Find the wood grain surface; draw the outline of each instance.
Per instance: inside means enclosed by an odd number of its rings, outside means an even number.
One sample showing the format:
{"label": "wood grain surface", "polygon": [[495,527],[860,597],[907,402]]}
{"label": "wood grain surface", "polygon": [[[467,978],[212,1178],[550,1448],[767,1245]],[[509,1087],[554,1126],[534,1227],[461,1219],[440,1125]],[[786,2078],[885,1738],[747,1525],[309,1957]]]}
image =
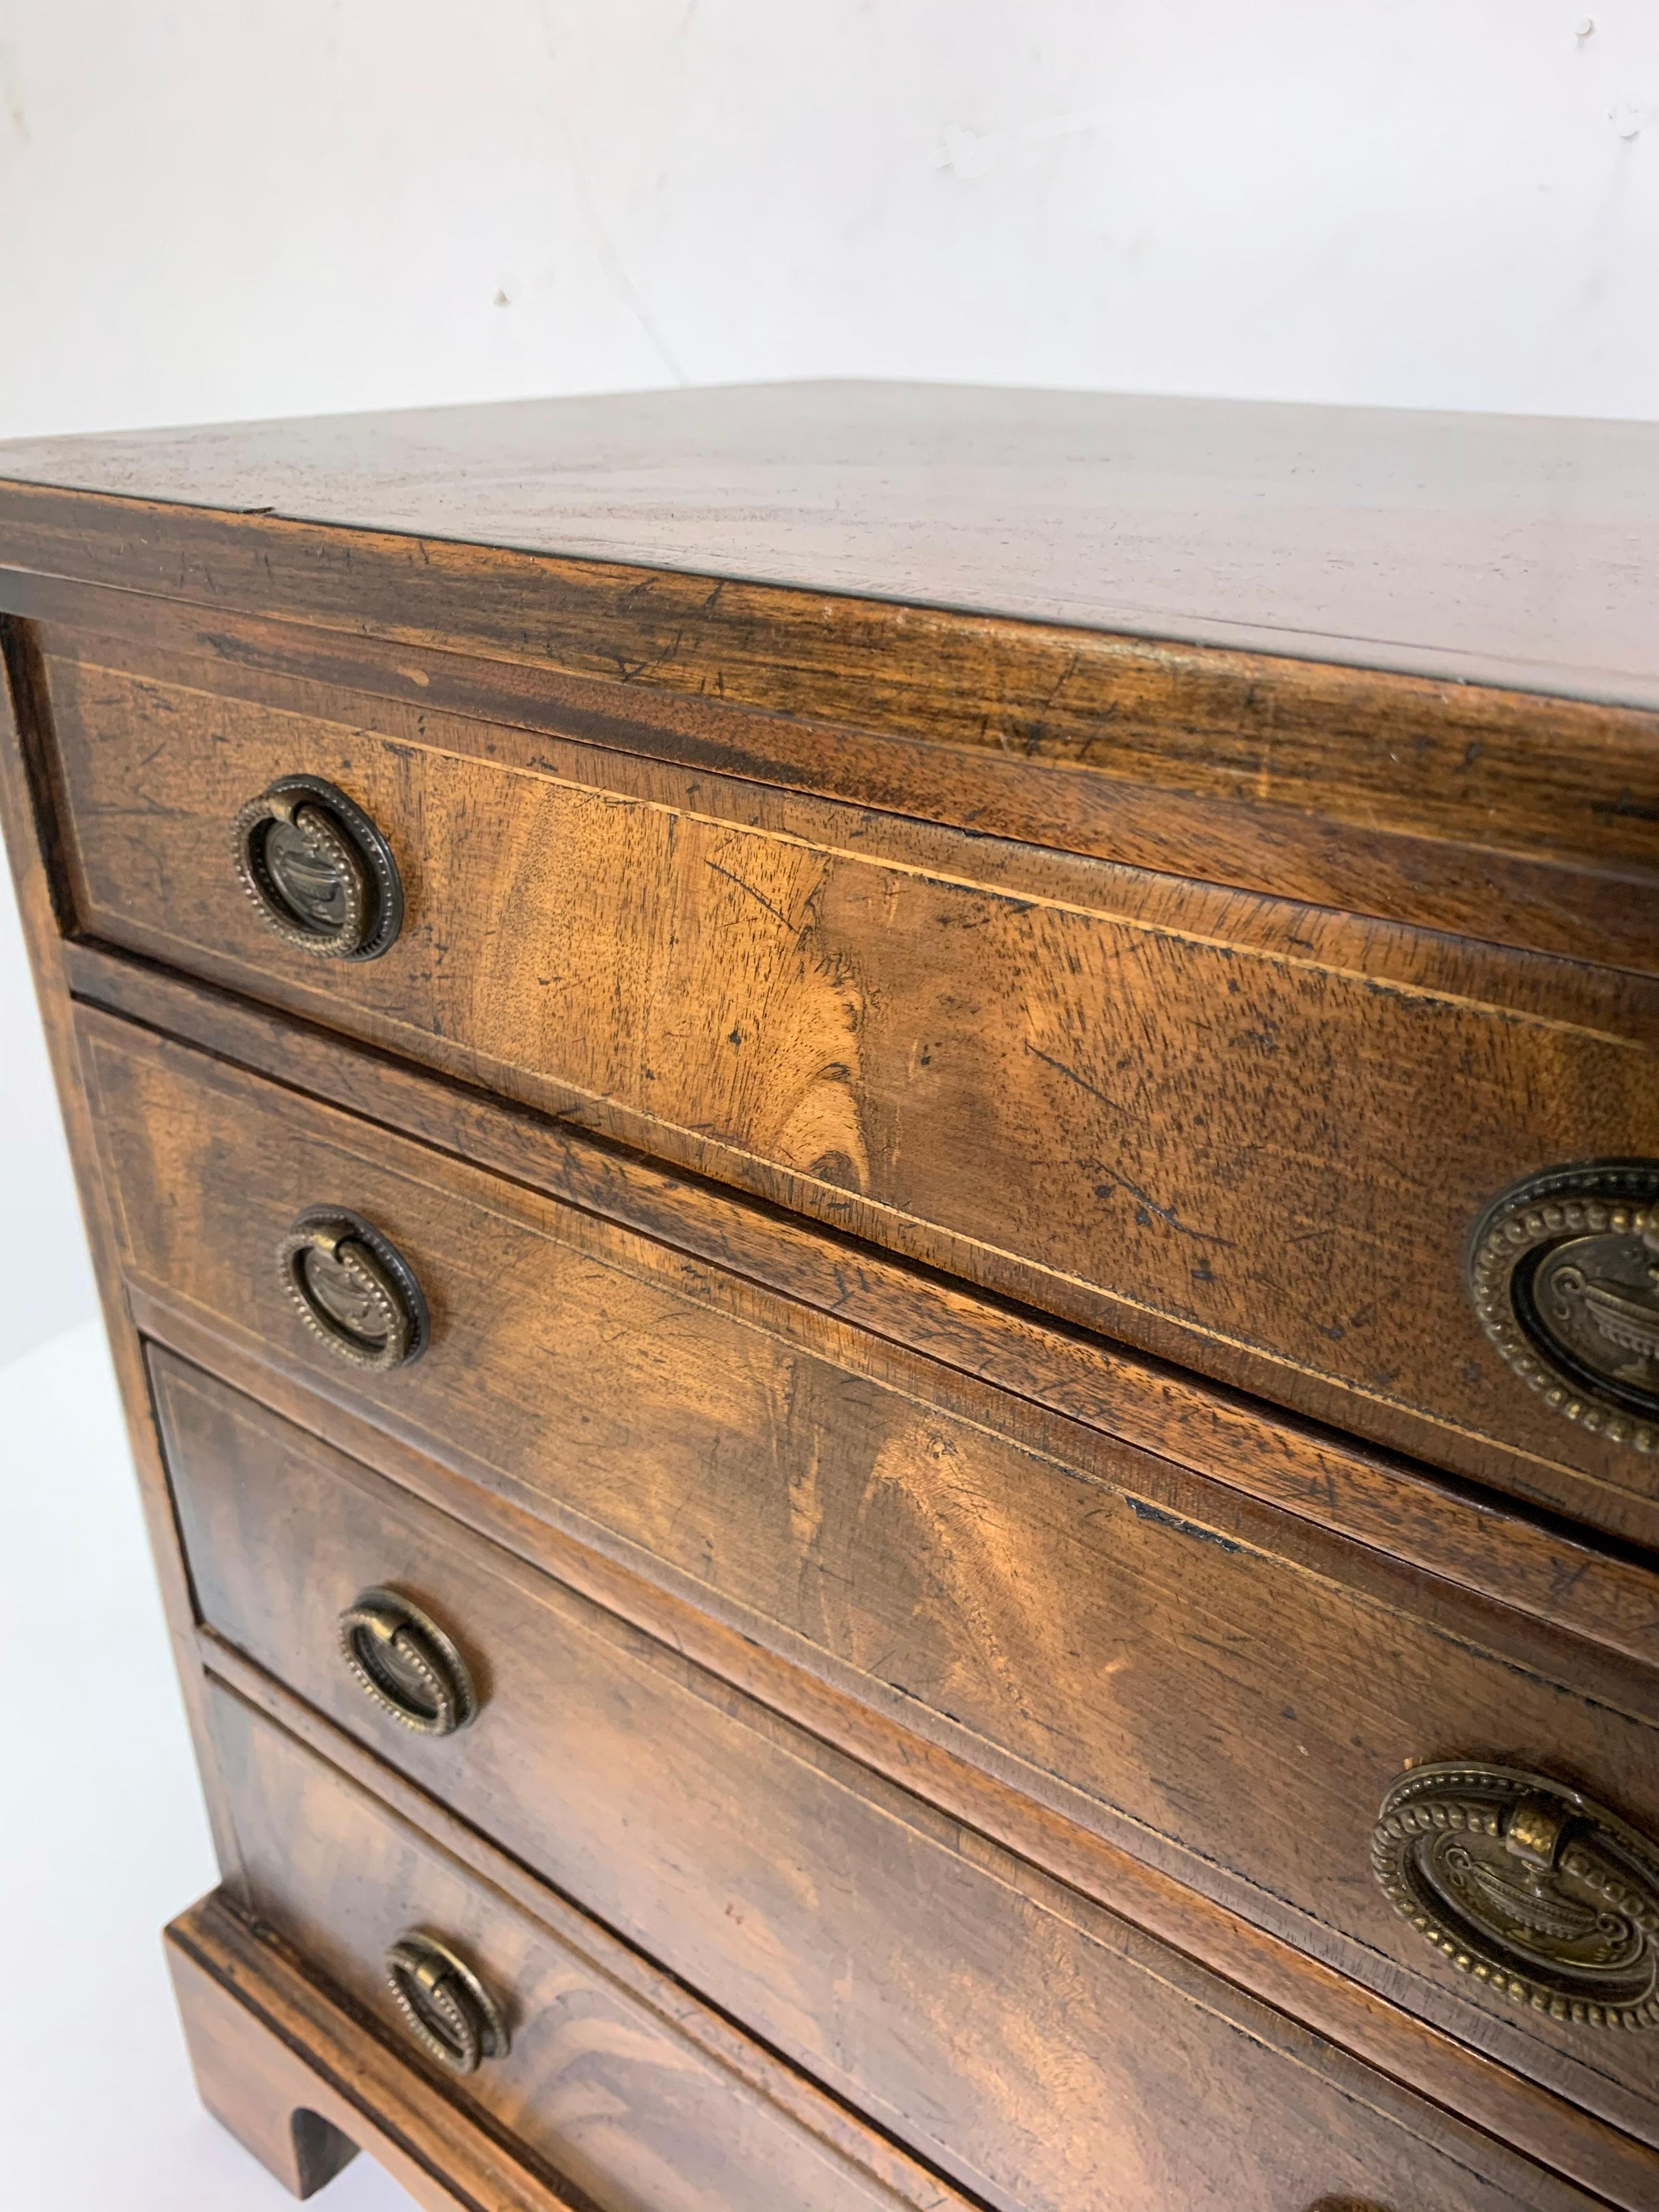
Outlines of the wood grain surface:
{"label": "wood grain surface", "polygon": [[[1376,2212],[1589,2212],[1593,2200],[1422,2104],[981,1843],[868,1781],[808,1739],[732,1733],[732,1717],[650,1671],[618,1679],[579,1741],[608,1762],[603,1796],[633,1813],[620,1859],[592,1869],[594,1892],[629,1924],[658,1912],[683,1957],[711,1942],[720,1957],[720,1985],[769,2025],[771,2039],[1000,2212],[1275,2211],[1356,2198]],[[510,2125],[538,2122],[519,2085],[545,2045],[534,1932],[341,1773],[224,1690],[214,1696],[216,1739],[234,1790],[247,1878],[241,1901],[360,2004],[380,2011],[379,1952],[413,1922],[458,1942],[507,2000],[520,2047],[494,2085],[481,2070],[476,2094]],[[632,1865],[643,1800],[673,1804],[678,1844],[649,1876]],[[715,1812],[722,1841],[711,1858],[705,1827],[735,1749],[742,1787]],[[1271,2111],[1272,2128],[1246,2127],[1247,2116]]]}
{"label": "wood grain surface", "polygon": [[[204,2097],[291,2188],[319,2186],[362,2141],[428,2205],[679,2212],[764,2203],[1370,2212],[1652,2202],[1659,2098],[1644,2050],[1487,2007],[1385,1911],[1364,1862],[1376,1796],[1412,1759],[1468,1753],[1556,1772],[1659,1832],[1659,1472],[1545,1415],[1486,1352],[1462,1296],[1462,1243],[1485,1201],[1522,1174],[1601,1153],[1659,1154],[1651,1075],[1659,1035],[1659,672],[1644,599],[1659,430],[1024,394],[801,386],[62,442],[0,453],[0,619],[11,698],[0,792],[228,1891],[170,1939]],[[411,895],[403,939],[370,969],[304,964],[260,933],[228,862],[236,809],[295,769],[339,781],[389,831]],[[459,2096],[347,2022],[384,2006],[374,1960],[401,1898],[504,1964],[531,2021],[494,2094]],[[374,1377],[331,1362],[283,1302],[273,1250],[295,1212],[320,1200],[363,1207],[416,1262],[436,1325],[420,1366]],[[486,1693],[473,1730],[428,1745],[362,1702],[333,1652],[339,1607],[373,1580],[409,1588],[454,1629]]]}
{"label": "wood grain surface", "polygon": [[[668,2009],[653,2011],[616,1984],[597,1962],[468,1877],[452,1860],[313,1762],[221,1690],[213,1692],[216,1740],[227,1759],[246,1869],[240,1901],[296,1945],[307,1965],[368,2014],[381,2035],[460,2106],[485,2117],[567,2185],[578,2203],[608,2212],[774,2212],[781,2202],[809,2212],[939,2212],[963,2203],[955,2191],[869,2138],[876,2164],[901,2177],[897,2188],[806,2130],[701,2048],[673,2017],[684,2002],[665,1988]],[[410,1930],[432,1933],[459,1951],[502,2005],[512,2047],[462,2084],[427,2058],[404,2031],[386,1983],[384,1953]],[[285,1775],[284,1802],[264,1795]]]}
{"label": "wood grain surface", "polygon": [[[182,1358],[366,1466],[387,1469],[402,1489],[702,1667],[942,1812],[1378,2069],[1626,2212],[1646,2212],[1655,2196],[1659,2153],[1277,1938],[1055,1810],[1046,1798],[955,1753],[915,1705],[872,1684],[863,1702],[682,1595],[532,1516],[360,1419],[343,1396],[328,1399],[135,1287],[133,1310],[155,1346],[175,1346]],[[380,1756],[365,1739],[345,1735],[228,1641],[204,1626],[197,1632],[203,1665],[260,1711],[311,1744],[494,1887],[541,1917],[546,1895],[519,1861]]]}
{"label": "wood grain surface", "polygon": [[[297,2195],[321,2187],[354,2144],[369,2150],[421,2203],[450,2212],[687,2212],[783,2203],[841,2212],[967,2212],[957,2194],[759,2051],[744,2053],[752,2080],[721,2062],[713,2045],[736,2040],[661,1976],[636,1967],[628,1978],[655,1983],[654,2005],[605,1970],[616,1942],[550,1897],[548,1920],[532,1922],[481,1882],[462,1883],[441,1851],[407,1850],[404,1903],[456,1906],[484,1930],[532,2008],[514,2051],[474,2096],[416,2051],[376,1978],[379,1960],[361,1953],[354,2002],[266,1928],[253,1929],[221,1892],[167,1930],[169,1960],[204,2103]],[[409,1832],[388,1820],[376,1844],[392,1859]],[[786,2088],[787,2105],[767,2096],[766,2081]],[[549,2164],[549,2152],[571,2160],[570,2172]]]}
{"label": "wood grain surface", "polygon": [[1658,750],[1653,713],[1289,660],[492,550],[0,486],[0,607],[56,625],[93,627],[298,680],[341,681],[424,707],[447,707],[730,767],[783,782],[1255,890],[1652,969],[1654,943],[1628,905],[1652,889]]}
{"label": "wood grain surface", "polygon": [[[730,781],[655,771],[634,790],[596,788],[501,742],[509,759],[479,757],[489,726],[453,723],[413,741],[52,659],[82,921],[101,937],[169,959],[1060,1313],[1626,1534],[1659,1534],[1659,1474],[1643,1455],[1561,1422],[1500,1363],[1481,1337],[1463,1280],[1467,1240],[1484,1206],[1510,1182],[1552,1164],[1659,1152],[1654,1070],[1659,998],[1635,977],[1310,917],[1309,910]],[[404,934],[383,959],[358,964],[306,961],[262,928],[231,867],[229,826],[245,799],[300,766],[349,788],[392,840],[410,901]]]}
{"label": "wood grain surface", "polygon": [[175,1920],[165,1932],[167,1961],[202,2102],[292,2195],[306,2199],[325,2187],[360,2148],[374,2156],[425,2212],[590,2212],[581,2197],[495,2141],[491,2132],[364,2027],[363,2019],[307,1976],[287,1946],[254,1931],[217,1892]]}
{"label": "wood grain surface", "polygon": [[[108,1022],[85,1016],[114,1187],[123,1194],[131,1281],[328,1383],[332,1361],[292,1315],[272,1255],[289,1218],[320,1197],[366,1211],[415,1265],[437,1320],[433,1350],[413,1368],[350,1380],[350,1398],[397,1435],[787,1653],[1224,1904],[1637,2132],[1655,2132],[1651,2092],[1638,2049],[1605,2051],[1490,2000],[1440,1965],[1374,1890],[1365,1847],[1382,1792],[1411,1759],[1480,1755],[1562,1772],[1659,1830],[1654,1676],[1205,1483],[999,1392],[753,1292],[702,1266]],[[241,1583],[274,1580],[286,1547],[274,1537],[246,1546]],[[191,1470],[237,1465],[233,1437],[188,1460]],[[283,1637],[259,1654],[284,1675],[303,1662]],[[234,1515],[205,1544],[237,1551]],[[381,1578],[366,1553],[356,1571],[363,1587]]]}
{"label": "wood grain surface", "polygon": [[1224,645],[1405,671],[1659,703],[1659,670],[1641,578],[1655,565],[1659,434],[1654,425],[941,386],[836,382],[551,400],[18,442],[0,448],[0,478],[255,515],[270,527],[290,517],[426,541],[452,540]]}
{"label": "wood grain surface", "polygon": [[[706,620],[653,605],[653,593],[685,595],[681,579],[641,586],[567,563],[557,578],[527,581],[550,605],[541,653],[506,658],[513,642],[376,636],[363,622],[341,630],[0,569],[0,604],[25,615],[51,655],[417,738],[445,714],[527,729],[561,746],[603,747],[611,763],[638,755],[1285,898],[1651,973],[1659,957],[1643,905],[1659,884],[1659,725],[1653,715],[1499,691],[1006,624],[961,624],[908,611],[812,601],[784,614],[759,593],[733,639],[710,637],[732,593]],[[620,670],[612,647],[630,625],[645,629]]]}
{"label": "wood grain surface", "polygon": [[[714,1265],[715,1277],[733,1276],[1010,1394],[1328,1528],[1652,1667],[1659,1655],[1659,1586],[1651,1561],[1516,1506],[1103,1340],[1080,1334],[652,1163],[597,1144],[559,1122],[399,1065],[372,1051],[125,956],[72,945],[64,962],[76,996],[295,1089]],[[263,1340],[258,1364],[267,1377],[282,1348]],[[305,1380],[312,1393],[328,1380],[313,1372]],[[356,1419],[338,1389],[337,1411]]]}

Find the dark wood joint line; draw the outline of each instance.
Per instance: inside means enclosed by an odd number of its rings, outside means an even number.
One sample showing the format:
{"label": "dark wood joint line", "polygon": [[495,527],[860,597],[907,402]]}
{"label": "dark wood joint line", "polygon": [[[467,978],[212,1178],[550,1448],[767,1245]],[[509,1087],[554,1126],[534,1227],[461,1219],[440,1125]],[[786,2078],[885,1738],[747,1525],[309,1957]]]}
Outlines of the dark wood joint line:
{"label": "dark wood joint line", "polygon": [[60,936],[70,937],[76,928],[66,825],[68,814],[56,766],[56,755],[51,735],[51,711],[46,675],[33,626],[10,616],[0,615],[0,658],[3,659],[37,845],[41,856],[52,912]]}

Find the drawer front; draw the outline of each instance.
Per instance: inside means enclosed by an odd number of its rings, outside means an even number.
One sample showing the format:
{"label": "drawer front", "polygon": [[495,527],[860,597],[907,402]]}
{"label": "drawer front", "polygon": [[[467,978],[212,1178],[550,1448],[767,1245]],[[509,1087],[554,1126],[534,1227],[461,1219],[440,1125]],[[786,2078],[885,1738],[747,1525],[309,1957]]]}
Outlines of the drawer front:
{"label": "drawer front", "polygon": [[[302,1629],[293,1651],[260,1653],[335,1704],[327,1605],[395,1557],[411,1590],[447,1595],[471,1615],[466,1652],[483,1702],[469,1729],[434,1743],[426,1778],[544,1875],[977,2195],[1008,2212],[1247,2212],[1357,2203],[1408,2212],[1488,2212],[1588,2201],[1396,2093],[1347,2059],[781,1723],[564,1589],[406,1506],[378,1479],[333,1456],[322,1480],[290,1488],[307,1445],[269,1429],[262,1470],[257,1415],[198,1382],[192,1456],[211,1449],[215,1419],[253,1423],[238,1462],[249,1480],[282,1516],[259,1583],[225,1599],[254,1649]],[[560,2117],[598,2106],[602,2085],[565,2079],[560,2054],[617,2048],[534,1935],[292,1739],[220,1692],[212,1728],[231,1794],[247,1903],[352,1993],[385,2013],[381,1954],[412,1924],[451,1943],[506,2002],[515,2044],[507,2070],[474,2077],[507,2124],[568,2160]],[[630,2082],[621,2116],[601,2119],[601,2176],[669,2148],[662,2116],[646,2145],[631,2140],[641,2096]],[[239,1567],[208,1558],[199,1568],[210,1611]],[[864,2201],[779,2185],[774,2204]],[[697,2203],[748,2203],[742,2183]],[[750,2143],[732,2143],[732,2166],[746,2177]]]}
{"label": "drawer front", "polygon": [[[1152,1460],[840,1327],[802,1328],[798,1310],[643,1239],[100,1015],[81,1021],[133,1282],[319,1386],[507,1502],[609,1552],[1068,1815],[1632,2130],[1659,2140],[1659,2113],[1644,2038],[1595,2039],[1511,2005],[1445,1963],[1387,1904],[1370,1871],[1370,1836],[1384,1793],[1410,1762],[1476,1758],[1557,1772],[1659,1831],[1659,1743],[1644,1713],[1644,1676],[1589,1650]],[[301,1324],[275,1258],[289,1222],[316,1205],[347,1205],[380,1229],[413,1267],[431,1309],[431,1346],[416,1363],[385,1373],[345,1368]]]}
{"label": "drawer front", "polygon": [[[635,1143],[1318,1414],[1633,1533],[1659,1538],[1656,1459],[1559,1419],[1487,1343],[1468,1292],[1468,1243],[1486,1206],[1517,1180],[1569,1164],[1659,1155],[1659,991],[1634,979],[1285,906],[1063,855],[435,716],[416,742],[93,666],[56,652],[49,661],[84,924],[91,929]],[[318,960],[264,927],[233,864],[238,811],[281,778],[303,772],[337,786],[379,825],[402,872],[402,930],[377,958]]]}
{"label": "drawer front", "polygon": [[[561,1933],[534,1919],[229,1692],[216,1686],[208,1694],[211,1736],[231,1790],[242,1872],[231,1882],[243,1903],[381,2024],[392,2043],[447,2081],[605,2212],[773,2212],[781,2204],[814,2212],[969,2212],[956,2194],[871,2136],[873,2157],[896,2175],[860,2172],[851,2150],[840,2154],[684,2030],[685,2015],[699,2010],[664,1984],[671,2011],[660,2012],[606,1971],[610,1941],[564,1909]],[[506,2030],[507,2052],[488,2057],[459,2083],[422,2051],[390,1991],[386,1954],[411,1934],[437,1938],[475,1976]],[[751,2077],[785,2070],[754,2052],[738,2052]],[[811,2109],[826,2101],[792,2077],[788,2093]]]}

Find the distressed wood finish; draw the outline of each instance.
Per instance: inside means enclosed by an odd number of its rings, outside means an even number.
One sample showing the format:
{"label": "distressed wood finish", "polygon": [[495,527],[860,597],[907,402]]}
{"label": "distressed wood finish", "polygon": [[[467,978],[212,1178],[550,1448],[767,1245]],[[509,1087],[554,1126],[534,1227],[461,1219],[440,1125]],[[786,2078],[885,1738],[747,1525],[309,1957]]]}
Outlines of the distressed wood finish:
{"label": "distressed wood finish", "polygon": [[[234,1377],[235,1389],[319,1438],[328,1437],[361,1468],[386,1467],[412,1495],[592,1601],[819,1739],[842,1746],[858,1763],[1105,1908],[1423,2094],[1612,2203],[1644,2212],[1659,2185],[1659,2154],[1283,1942],[1070,1819],[1012,1780],[991,1774],[983,1750],[966,1758],[932,1737],[912,1701],[890,1697],[890,1711],[849,1697],[799,1660],[773,1653],[738,1626],[507,1504],[274,1370],[135,1290],[134,1306],[157,1346],[173,1342],[200,1372]],[[537,1886],[520,1864],[356,1737],[343,1734],[223,1638],[204,1626],[198,1631],[202,1663],[289,1731],[300,1735],[492,1883],[537,1911]]]}
{"label": "distressed wood finish", "polygon": [[[401,1067],[378,1054],[121,955],[70,946],[65,963],[77,996],[320,1098],[655,1240],[1011,1394],[1184,1467],[1651,1665],[1659,1645],[1659,1587],[1650,1563],[1436,1477],[1433,1470],[1382,1454],[1097,1338],[1058,1328],[1032,1316],[572,1133],[563,1123]],[[257,1355],[267,1374],[276,1346],[261,1342]],[[329,1389],[327,1376],[312,1374],[307,1387]]]}
{"label": "distressed wood finish", "polygon": [[[782,1303],[574,1213],[95,1017],[82,1017],[133,1284],[326,1382],[337,1363],[298,1324],[271,1259],[288,1219],[320,1197],[365,1212],[410,1261],[434,1311],[434,1345],[416,1367],[350,1380],[351,1396],[394,1432],[586,1542],[599,1544],[756,1637],[931,1732],[1083,1824],[1637,2132],[1659,2139],[1642,2045],[1591,2054],[1577,2037],[1492,2002],[1426,1954],[1374,1887],[1365,1843],[1382,1791],[1409,1760],[1480,1755],[1555,1769],[1659,1827],[1656,1680],[1237,1498],[1150,1458]],[[243,1474],[234,1424],[177,1467],[186,1529],[200,1527],[196,1583],[210,1621],[349,1719],[356,1699],[334,1676],[329,1622],[363,1588],[384,1579],[366,1542],[342,1589],[323,1596],[310,1551],[289,1598],[321,1612],[270,1622],[285,1518],[238,1528],[262,1490],[256,1464]],[[325,1526],[331,1487],[301,1459],[275,1494],[312,1497],[300,1524]],[[539,1809],[514,1833],[533,1858]],[[428,1540],[426,1575],[439,1574],[443,1540]]]}
{"label": "distressed wood finish", "polygon": [[[1659,1153],[1659,996],[1632,978],[1588,988],[1559,963],[1478,958],[1407,932],[1360,946],[1296,909],[820,802],[769,800],[757,787],[707,778],[618,792],[574,780],[460,721],[393,738],[99,669],[53,653],[46,661],[63,757],[82,922],[102,937],[185,965],[1059,1311],[1643,1540],[1659,1538],[1659,1473],[1649,1459],[1559,1420],[1494,1357],[1480,1332],[1463,1279],[1468,1236],[1486,1204],[1521,1176],[1575,1159]],[[300,769],[348,788],[401,855],[409,918],[390,953],[360,965],[307,961],[264,930],[235,879],[228,827],[246,799]]]}
{"label": "distressed wood finish", "polygon": [[[237,580],[167,565],[159,533],[183,511],[275,550],[296,517],[400,549],[408,565],[436,569],[454,540],[512,574],[515,548],[570,556],[603,579],[607,564],[787,585],[897,602],[906,612],[943,606],[1357,665],[1659,704],[1659,676],[1643,577],[1658,555],[1652,492],[1659,457],[1656,426],[1085,393],[840,382],[633,394],[14,443],[0,450],[0,475],[14,487],[7,540],[31,554],[30,513],[71,506],[30,486],[82,487],[79,513],[106,520],[111,545],[59,544],[62,574],[116,558],[169,597],[222,599]],[[376,609],[373,577],[351,586],[353,622]],[[595,651],[633,642],[609,610]],[[949,672],[963,702],[987,688],[965,670]],[[428,596],[466,601],[441,569]]]}
{"label": "distressed wood finish", "polygon": [[[719,1753],[731,1717],[694,1697],[674,1717],[691,1730],[659,1738],[620,1692],[607,1703],[605,1727],[635,1747],[604,1784],[607,1799],[665,1787],[687,1821],[685,1856],[664,1867],[648,1894],[683,1948],[712,1929],[727,1978],[750,1966],[749,2003],[774,2020],[782,2048],[805,2046],[813,2069],[1000,2212],[1272,2212],[1340,2203],[1422,2212],[1591,2212],[1593,2200],[1413,2099],[978,1841],[872,1784],[824,1747],[774,1731],[744,1743],[741,1797],[723,1806],[734,1855],[707,1861],[701,1825],[713,1795],[731,1787]],[[294,1943],[355,2002],[386,2019],[379,1954],[410,1923],[442,1928],[501,1990],[526,2033],[526,2054],[476,2077],[475,2098],[511,2124],[546,2124],[512,2075],[539,2056],[533,2000],[516,1994],[536,1966],[533,1933],[334,1769],[223,1689],[212,1693],[214,1739],[235,1794],[244,1872],[239,1901]],[[599,1881],[628,1925],[646,1893],[624,1895],[620,1868]],[[1274,2123],[1242,2142],[1234,2115],[1268,2111]]]}
{"label": "distressed wood finish", "polygon": [[[1474,1218],[1520,1178],[1611,1154],[1659,1158],[1659,665],[1644,581],[1659,550],[1659,428],[906,388],[810,387],[540,404],[0,448],[0,796],[225,1883],[168,1936],[204,2100],[299,2194],[366,2147],[434,2212],[687,2212],[775,2204],[1002,2212],[1650,2211],[1659,2197],[1659,2090],[1649,2042],[1500,2005],[1389,1912],[1365,1863],[1376,1801],[1411,1761],[1468,1756],[1552,1772],[1659,1834],[1659,1463],[1556,1419],[1487,1348],[1463,1283]],[[262,930],[230,865],[238,811],[295,771],[331,779],[388,833],[409,899],[403,934],[368,964],[317,963]],[[278,1242],[314,1206],[362,1212],[412,1260],[432,1306],[423,1358],[389,1371],[330,1357],[278,1283]],[[361,1695],[335,1651],[340,1608],[389,1580],[453,1631],[485,1696],[470,1729],[428,1741]],[[513,2057],[457,2088],[397,2043],[378,1960],[417,1917],[511,1987]],[[253,868],[325,832],[257,822]]]}
{"label": "distressed wood finish", "polygon": [[293,2196],[306,2199],[326,2185],[362,2148],[369,2150],[426,2212],[474,2212],[483,2203],[494,2212],[589,2212],[582,2199],[495,2142],[490,2133],[363,2028],[362,2019],[306,1975],[288,1949],[248,1925],[216,1893],[171,1924],[166,1934],[167,1963],[203,2103]]}
{"label": "distressed wood finish", "polygon": [[453,1940],[478,1935],[479,1960],[512,1978],[514,2049],[485,2080],[459,2087],[415,2051],[387,1996],[372,1939],[358,1928],[355,1975],[319,1977],[315,1946],[299,1955],[265,1923],[254,1929],[226,1891],[168,1929],[169,1958],[204,2101],[295,2195],[307,2197],[339,2171],[356,2147],[369,2148],[422,2204],[461,2212],[693,2212],[799,2205],[804,2212],[969,2212],[958,2194],[707,2013],[694,2000],[549,1894],[534,1918],[386,1815],[368,1816],[361,1795],[337,1778],[337,1793],[357,1812],[356,1826],[386,1875],[382,1944],[405,1933],[396,1915],[441,1917]]}
{"label": "distressed wood finish", "polygon": [[[371,694],[390,709],[456,712],[1113,860],[1370,915],[1652,972],[1656,951],[1635,906],[1659,881],[1651,823],[1659,747],[1654,714],[1297,663],[904,611],[564,563],[533,563],[499,578],[503,617],[477,636],[326,628],[233,612],[222,589],[246,556],[216,519],[179,519],[151,514],[162,561],[191,574],[204,606],[0,569],[0,605],[58,630],[98,636],[93,659],[163,675],[182,658],[215,663],[214,685],[328,715],[331,689]],[[407,550],[354,539],[353,578],[380,565],[385,589],[401,603],[438,568],[450,581],[495,582],[480,563],[439,546],[409,575]],[[340,552],[326,533],[258,544],[256,586],[284,553],[313,585]],[[533,641],[511,623],[528,599],[546,625]],[[304,591],[273,598],[289,613],[306,606]],[[65,539],[84,546],[88,515]],[[118,556],[95,572],[123,575]]]}

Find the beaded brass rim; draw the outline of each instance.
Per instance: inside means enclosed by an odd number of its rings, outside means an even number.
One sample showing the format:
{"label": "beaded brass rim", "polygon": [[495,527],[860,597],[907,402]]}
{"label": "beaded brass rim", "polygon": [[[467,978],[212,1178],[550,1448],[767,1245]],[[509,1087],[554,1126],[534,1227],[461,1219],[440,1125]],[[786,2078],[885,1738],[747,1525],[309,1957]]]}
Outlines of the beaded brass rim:
{"label": "beaded brass rim", "polygon": [[470,2075],[486,2060],[506,2056],[511,2045],[501,2008],[471,1967],[446,1942],[417,1930],[392,1944],[386,1957],[387,1985],[406,2028],[431,2057],[455,2075]]}
{"label": "beaded brass rim", "polygon": [[414,1732],[434,1736],[446,1736],[467,1726],[477,1716],[478,1700],[469,1669],[453,1643],[428,1614],[392,1589],[379,1587],[363,1592],[340,1617],[338,1631],[341,1655],[359,1686],[384,1711]]}
{"label": "beaded brass rim", "polygon": [[422,1356],[430,1335],[428,1310],[416,1277],[394,1246],[361,1216],[342,1208],[319,1207],[300,1215],[279,1246],[278,1260],[285,1288],[307,1329],[334,1354],[362,1368],[386,1370],[411,1363]]}
{"label": "beaded brass rim", "polygon": [[1457,1968],[1510,2000],[1564,2023],[1638,2031],[1659,2025],[1659,1848],[1607,1808],[1548,1777],[1480,1762],[1449,1762],[1414,1767],[1391,1787],[1370,1838],[1372,1870],[1393,1907]]}
{"label": "beaded brass rim", "polygon": [[1553,1170],[1529,1178],[1500,1197],[1477,1224],[1468,1258],[1471,1291],[1480,1325],[1498,1354],[1553,1412],[1613,1443],[1647,1454],[1659,1449],[1659,1162],[1610,1161]]}
{"label": "beaded brass rim", "polygon": [[370,818],[343,791],[322,779],[298,775],[281,779],[242,808],[234,824],[234,852],[239,878],[264,925],[290,947],[317,957],[362,961],[378,957],[390,947],[401,928],[404,908],[401,878],[389,847]]}

